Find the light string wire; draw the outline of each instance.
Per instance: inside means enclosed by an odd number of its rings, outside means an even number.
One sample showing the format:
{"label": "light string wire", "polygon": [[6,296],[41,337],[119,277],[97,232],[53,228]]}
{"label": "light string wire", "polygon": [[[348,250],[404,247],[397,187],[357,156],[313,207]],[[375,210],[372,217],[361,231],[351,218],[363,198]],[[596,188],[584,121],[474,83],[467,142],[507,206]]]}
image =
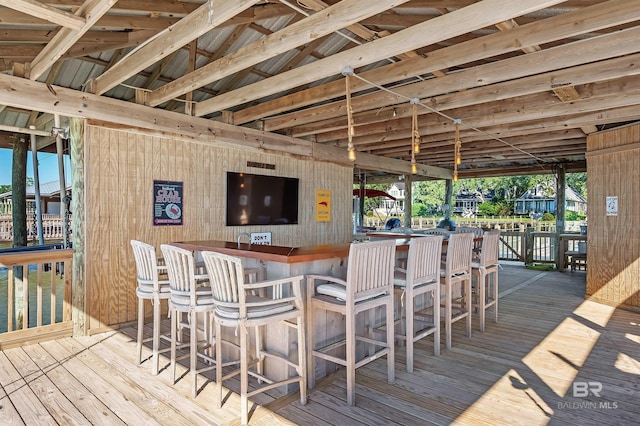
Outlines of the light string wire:
{"label": "light string wire", "polygon": [[[460,121],[460,124],[471,130],[475,131],[511,147],[515,150],[532,157],[543,164],[547,161],[512,144],[502,139],[483,130],[477,128],[464,122]],[[411,101],[417,98],[411,98],[405,95],[397,93],[383,86],[368,80],[365,78],[353,72],[351,75],[370,85],[387,92],[395,96]],[[417,104],[455,123],[456,119],[444,113],[429,106],[418,100]]]}

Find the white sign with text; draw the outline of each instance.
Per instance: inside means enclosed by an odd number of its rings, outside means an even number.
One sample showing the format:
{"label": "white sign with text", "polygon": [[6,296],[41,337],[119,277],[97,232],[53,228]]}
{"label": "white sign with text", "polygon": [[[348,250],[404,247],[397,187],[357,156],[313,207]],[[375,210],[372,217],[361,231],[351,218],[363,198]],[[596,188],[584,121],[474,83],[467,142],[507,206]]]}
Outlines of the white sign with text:
{"label": "white sign with text", "polygon": [[271,232],[263,232],[259,233],[251,233],[250,238],[250,240],[251,244],[258,245],[271,245]]}

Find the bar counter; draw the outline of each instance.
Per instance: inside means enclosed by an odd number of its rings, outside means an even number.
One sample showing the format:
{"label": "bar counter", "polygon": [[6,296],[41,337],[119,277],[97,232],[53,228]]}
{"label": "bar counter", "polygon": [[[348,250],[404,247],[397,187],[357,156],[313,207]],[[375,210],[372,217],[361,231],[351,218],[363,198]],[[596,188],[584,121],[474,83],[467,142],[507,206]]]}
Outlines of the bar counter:
{"label": "bar counter", "polygon": [[268,245],[257,245],[253,244],[232,242],[213,240],[206,240],[204,241],[195,241],[173,242],[172,245],[194,251],[212,251],[238,257],[289,264],[294,263],[310,262],[312,261],[348,257],[350,243],[327,245],[320,245],[305,247],[288,247]]}
{"label": "bar counter", "polygon": [[[212,251],[234,256],[262,261],[276,262],[286,264],[302,263],[335,258],[344,258],[348,257],[350,243],[311,246],[305,247],[290,247],[267,245],[251,245],[247,243],[241,243],[213,240],[195,241],[173,242],[172,245],[194,251]],[[400,236],[394,235],[389,237],[396,239],[396,248],[399,252],[408,250],[409,237],[395,238]]]}

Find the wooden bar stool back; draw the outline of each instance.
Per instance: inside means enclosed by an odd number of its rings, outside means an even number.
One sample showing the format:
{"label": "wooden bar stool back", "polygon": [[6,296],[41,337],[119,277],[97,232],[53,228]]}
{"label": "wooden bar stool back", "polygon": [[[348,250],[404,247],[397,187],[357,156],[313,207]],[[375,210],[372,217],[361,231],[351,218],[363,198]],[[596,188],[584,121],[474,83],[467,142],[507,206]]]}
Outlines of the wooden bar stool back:
{"label": "wooden bar stool back", "polygon": [[[444,315],[446,339],[446,348],[451,350],[452,332],[452,324],[461,319],[466,318],[467,336],[471,337],[471,312],[472,306],[471,265],[474,237],[474,233],[453,233],[449,236],[444,267],[441,271],[441,289],[445,303],[445,311]],[[453,312],[454,304],[457,309],[455,313]]]}
{"label": "wooden bar stool back", "polygon": [[[424,237],[414,238],[410,241],[407,262],[407,270],[396,269],[394,276],[395,291],[400,301],[399,315],[400,319],[399,330],[395,338],[406,341],[406,372],[413,372],[413,348],[415,342],[430,335],[434,335],[434,355],[440,355],[440,280],[441,255],[443,236],[426,236]],[[430,295],[431,305],[427,305],[424,295]],[[424,304],[421,308],[419,304]]]}
{"label": "wooden bar stool back", "polygon": [[[166,276],[166,266],[159,265],[155,247],[146,243],[136,240],[130,241],[133,250],[137,273],[137,283],[136,294],[138,298],[138,308],[137,353],[137,361],[140,365],[142,361],[142,344],[152,340],[152,374],[157,376],[159,369],[159,354],[170,349],[159,350],[161,338],[171,340],[168,336],[160,333],[161,300],[169,300],[170,294],[169,281]],[[152,338],[143,338],[144,322],[145,318],[144,305],[145,300],[151,301],[153,309]]]}
{"label": "wooden bar stool back", "polygon": [[[172,382],[176,382],[176,362],[182,359],[189,357],[189,371],[192,378],[192,396],[196,398],[198,391],[197,380],[198,374],[216,368],[214,359],[205,352],[210,348],[213,339],[212,328],[212,315],[214,307],[214,302],[209,284],[202,275],[196,275],[196,269],[193,252],[173,246],[164,244],[161,248],[167,267],[170,286],[169,308],[171,317],[171,360]],[[187,315],[189,334],[189,343],[182,343],[178,346],[178,333],[181,329],[179,322],[182,313]],[[178,357],[177,350],[185,348],[189,347],[189,353]],[[198,369],[198,358],[206,361],[207,365]],[[203,316],[202,321],[199,321],[199,314]],[[203,324],[203,329],[199,329],[199,324]]]}
{"label": "wooden bar stool back", "polygon": [[475,279],[473,283],[474,305],[478,310],[479,316],[480,330],[484,332],[485,328],[486,309],[494,306],[495,321],[498,322],[498,273],[499,253],[500,231],[489,231],[484,233],[479,257],[475,258],[472,263],[472,274]]}
{"label": "wooden bar stool back", "polygon": [[[240,374],[241,424],[248,424],[248,398],[258,393],[282,386],[298,384],[301,404],[306,404],[307,373],[306,362],[306,342],[302,288],[303,275],[268,281],[245,283],[246,274],[240,258],[205,250],[201,254],[210,278],[211,287],[216,306],[215,310],[216,364],[222,367],[232,364],[238,364],[237,360],[224,362],[222,346],[223,341],[221,327],[228,327],[236,330],[239,337],[239,346],[240,370],[236,369],[223,377],[222,368],[216,369],[216,391],[218,407],[223,399],[222,384],[227,378]],[[278,349],[264,348],[262,337],[261,326],[280,324],[285,328],[279,336],[289,336],[290,330],[296,333],[296,342],[290,344],[287,337],[278,342],[271,342]],[[265,358],[279,363],[285,367],[283,377],[267,377],[263,367]],[[248,334],[250,328],[254,328],[256,339],[256,346],[252,351]],[[258,378],[258,388],[249,392],[249,376]],[[289,349],[297,347],[297,351]]]}
{"label": "wooden bar stool back", "polygon": [[[352,243],[349,252],[346,281],[332,276],[307,275],[307,293],[310,352],[309,362],[311,371],[309,377],[310,388],[315,386],[315,371],[314,358],[320,358],[344,366],[347,374],[347,403],[355,406],[355,375],[356,369],[383,356],[387,355],[387,374],[389,383],[394,383],[394,305],[393,280],[395,257],[395,240],[380,240],[370,242]],[[316,347],[317,336],[313,333],[316,310],[322,310],[337,313],[345,317],[345,337],[337,342],[321,342],[322,346]],[[376,328],[385,329],[386,340],[375,339]],[[376,320],[376,310],[384,312],[384,319]],[[369,315],[361,320],[356,316],[366,312]]]}

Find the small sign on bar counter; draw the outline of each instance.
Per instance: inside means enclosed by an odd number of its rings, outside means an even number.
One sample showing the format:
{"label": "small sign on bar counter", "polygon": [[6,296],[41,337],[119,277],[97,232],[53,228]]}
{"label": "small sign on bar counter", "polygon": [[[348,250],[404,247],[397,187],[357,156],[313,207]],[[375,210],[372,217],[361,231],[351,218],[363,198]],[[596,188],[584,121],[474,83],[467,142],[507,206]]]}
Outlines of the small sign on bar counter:
{"label": "small sign on bar counter", "polygon": [[263,232],[259,233],[251,233],[250,236],[250,240],[251,244],[258,245],[271,245],[271,232]]}

